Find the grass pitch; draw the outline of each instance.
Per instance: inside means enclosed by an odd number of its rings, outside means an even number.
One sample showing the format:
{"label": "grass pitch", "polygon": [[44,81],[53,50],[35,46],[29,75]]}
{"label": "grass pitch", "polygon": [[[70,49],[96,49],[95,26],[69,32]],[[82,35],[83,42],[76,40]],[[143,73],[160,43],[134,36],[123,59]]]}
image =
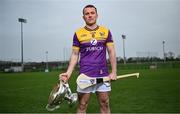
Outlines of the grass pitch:
{"label": "grass pitch", "polygon": [[[137,113],[141,112],[156,113],[176,113],[180,112],[180,69],[164,69],[150,70],[119,70],[118,74],[123,74],[136,72],[140,72],[140,78],[131,77],[123,79],[118,80],[112,83],[112,90],[110,94],[110,100],[111,112],[116,113],[122,113],[133,112]],[[47,73],[41,72],[29,72],[25,73],[0,73],[0,113],[46,113],[48,112],[45,108],[49,94],[52,88],[58,80],[58,76],[59,72],[51,72]],[[87,112],[92,113],[99,113],[99,106],[95,94],[92,94],[89,104]],[[63,104],[65,105],[61,105],[61,108],[53,112],[60,113],[76,113],[76,105],[70,109],[66,103]],[[69,83],[72,90],[74,92],[76,91],[76,87],[75,80],[78,72],[74,72]]]}

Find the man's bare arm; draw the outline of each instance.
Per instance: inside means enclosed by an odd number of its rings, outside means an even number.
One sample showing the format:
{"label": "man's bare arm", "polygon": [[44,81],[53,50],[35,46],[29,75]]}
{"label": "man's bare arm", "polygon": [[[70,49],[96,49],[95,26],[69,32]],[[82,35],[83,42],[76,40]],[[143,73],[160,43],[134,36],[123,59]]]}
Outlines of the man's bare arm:
{"label": "man's bare arm", "polygon": [[59,75],[59,78],[62,80],[66,82],[70,77],[74,69],[74,68],[76,65],[78,61],[79,55],[79,50],[73,49],[70,59],[68,68],[66,72]]}
{"label": "man's bare arm", "polygon": [[109,53],[109,58],[112,70],[112,74],[111,72],[110,77],[112,80],[115,80],[117,75],[117,66],[116,55],[114,45],[109,45],[108,47],[107,45],[108,55]]}
{"label": "man's bare arm", "polygon": [[70,60],[69,65],[67,71],[67,72],[69,75],[69,77],[72,73],[74,69],[74,68],[76,65],[78,61],[79,55],[79,51],[74,49],[73,49]]}

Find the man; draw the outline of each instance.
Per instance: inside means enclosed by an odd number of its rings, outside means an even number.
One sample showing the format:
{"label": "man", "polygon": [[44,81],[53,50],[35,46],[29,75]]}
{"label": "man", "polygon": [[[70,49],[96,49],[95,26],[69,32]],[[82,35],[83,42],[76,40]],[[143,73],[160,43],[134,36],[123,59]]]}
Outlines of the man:
{"label": "man", "polygon": [[[60,79],[66,82],[67,82],[71,75],[76,64],[77,64],[79,56],[80,56],[80,73],[83,73],[91,77],[100,77],[109,76],[111,80],[116,80],[116,56],[113,42],[111,32],[107,29],[105,27],[99,26],[96,23],[98,16],[96,7],[92,5],[88,5],[84,7],[83,12],[83,18],[86,24],[85,27],[81,28],[75,32],[73,40],[73,47],[72,54],[71,56],[69,65],[66,73],[63,73],[59,75]],[[110,113],[109,100],[109,92],[111,91],[111,87],[110,82],[104,82],[106,83],[101,83],[94,85],[96,86],[89,87],[85,89],[80,89],[78,86],[77,88],[79,103],[77,109],[77,113],[86,113],[86,108],[87,110],[88,103],[90,96],[90,94],[96,92],[96,94],[100,107],[101,114],[102,113]],[[108,67],[106,61],[106,49],[108,52],[112,70],[111,73],[108,73]]]}

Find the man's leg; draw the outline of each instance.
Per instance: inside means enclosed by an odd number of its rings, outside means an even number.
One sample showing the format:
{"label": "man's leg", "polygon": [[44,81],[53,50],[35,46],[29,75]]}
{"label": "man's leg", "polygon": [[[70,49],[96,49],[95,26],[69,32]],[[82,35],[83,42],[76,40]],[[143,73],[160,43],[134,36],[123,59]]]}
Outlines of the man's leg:
{"label": "man's leg", "polygon": [[88,102],[90,97],[90,93],[78,93],[78,102],[79,100],[77,110],[77,114],[80,113],[86,113],[87,105],[88,107]]}
{"label": "man's leg", "polygon": [[106,114],[110,114],[110,110],[109,101],[109,92],[96,92],[96,93],[100,107],[101,114],[106,113]]}

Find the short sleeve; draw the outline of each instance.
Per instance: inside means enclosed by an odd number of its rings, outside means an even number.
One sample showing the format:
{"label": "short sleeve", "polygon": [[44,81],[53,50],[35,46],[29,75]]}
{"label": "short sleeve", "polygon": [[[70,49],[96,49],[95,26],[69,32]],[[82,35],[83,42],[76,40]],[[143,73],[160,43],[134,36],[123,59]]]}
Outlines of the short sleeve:
{"label": "short sleeve", "polygon": [[75,49],[79,50],[80,47],[80,43],[77,37],[76,32],[73,37],[73,49]]}
{"label": "short sleeve", "polygon": [[106,44],[107,46],[112,45],[114,45],[112,35],[109,29],[108,34],[108,36],[106,40]]}

